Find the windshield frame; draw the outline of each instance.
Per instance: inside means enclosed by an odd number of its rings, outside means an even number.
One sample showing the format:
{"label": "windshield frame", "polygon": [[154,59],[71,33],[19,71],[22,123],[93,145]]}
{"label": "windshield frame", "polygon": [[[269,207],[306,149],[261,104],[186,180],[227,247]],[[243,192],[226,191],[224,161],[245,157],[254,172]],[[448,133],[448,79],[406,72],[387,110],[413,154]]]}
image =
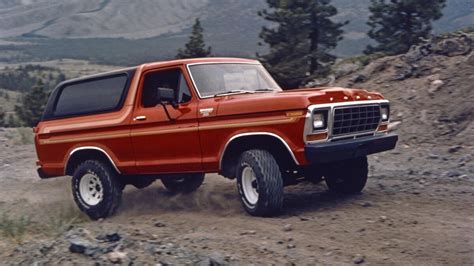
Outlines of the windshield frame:
{"label": "windshield frame", "polygon": [[[218,96],[214,95],[202,96],[198,88],[194,79],[193,74],[190,68],[191,66],[202,65],[227,64],[236,64],[249,65],[253,65],[262,66],[263,70],[267,73],[269,77],[273,79],[273,80],[278,86],[277,90],[273,90],[276,91],[282,91],[281,87],[278,84],[273,78],[271,75],[261,63],[257,61],[253,62],[232,62],[228,61],[230,62],[203,62],[186,64],[186,68],[187,70],[193,86],[200,100],[201,99],[205,99],[218,97],[227,96],[227,94],[220,95]],[[242,93],[233,92],[235,93],[229,92],[228,95],[233,95],[240,94]],[[259,93],[261,91],[255,91],[255,93]]]}

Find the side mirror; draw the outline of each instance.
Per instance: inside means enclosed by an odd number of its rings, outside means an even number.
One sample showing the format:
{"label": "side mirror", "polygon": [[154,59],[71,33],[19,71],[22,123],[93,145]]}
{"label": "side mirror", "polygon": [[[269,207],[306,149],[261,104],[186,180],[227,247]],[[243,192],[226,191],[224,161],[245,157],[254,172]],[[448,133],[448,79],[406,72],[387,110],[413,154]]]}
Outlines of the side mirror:
{"label": "side mirror", "polygon": [[157,99],[158,103],[169,103],[175,108],[177,108],[178,107],[174,90],[169,88],[164,88],[158,87],[157,90]]}

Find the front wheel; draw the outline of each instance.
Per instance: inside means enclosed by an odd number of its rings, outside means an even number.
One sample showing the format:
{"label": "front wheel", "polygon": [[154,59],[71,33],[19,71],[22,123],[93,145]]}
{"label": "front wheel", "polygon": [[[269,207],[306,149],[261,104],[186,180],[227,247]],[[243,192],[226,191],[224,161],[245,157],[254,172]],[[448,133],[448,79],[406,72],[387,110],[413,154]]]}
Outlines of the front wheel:
{"label": "front wheel", "polygon": [[270,216],[280,213],[283,202],[283,181],[279,167],[273,155],[267,151],[261,150],[250,150],[242,153],[237,169],[237,185],[242,204],[247,212],[254,216]]}
{"label": "front wheel", "polygon": [[339,162],[329,165],[326,170],[325,179],[327,185],[330,190],[338,193],[349,194],[353,194],[360,193],[366,185],[368,174],[368,168],[367,157],[354,158],[356,159],[347,160]]}
{"label": "front wheel", "polygon": [[182,174],[165,177],[161,178],[161,181],[167,190],[174,194],[183,193],[183,194],[190,193],[198,189],[203,183],[205,175],[204,173],[197,173],[193,174]]}
{"label": "front wheel", "polygon": [[87,214],[91,219],[95,220],[108,217],[114,214],[121,202],[122,191],[124,186],[119,180],[116,172],[107,164],[100,161],[92,160],[87,160],[80,164],[76,169],[72,178],[72,187],[74,199],[80,210]]}

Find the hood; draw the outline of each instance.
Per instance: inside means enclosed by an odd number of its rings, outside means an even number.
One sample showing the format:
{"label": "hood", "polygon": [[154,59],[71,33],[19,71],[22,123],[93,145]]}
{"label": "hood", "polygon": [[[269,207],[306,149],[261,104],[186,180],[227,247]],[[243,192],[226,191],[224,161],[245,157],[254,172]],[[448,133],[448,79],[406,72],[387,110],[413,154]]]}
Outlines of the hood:
{"label": "hood", "polygon": [[312,104],[321,104],[342,102],[355,101],[380,100],[383,99],[382,94],[359,89],[353,89],[334,87],[325,87],[321,88],[315,88],[291,90],[276,92],[270,92],[250,94],[238,94],[215,98],[218,103],[217,115],[229,115],[247,113],[270,112],[274,111],[297,110],[305,109]]}

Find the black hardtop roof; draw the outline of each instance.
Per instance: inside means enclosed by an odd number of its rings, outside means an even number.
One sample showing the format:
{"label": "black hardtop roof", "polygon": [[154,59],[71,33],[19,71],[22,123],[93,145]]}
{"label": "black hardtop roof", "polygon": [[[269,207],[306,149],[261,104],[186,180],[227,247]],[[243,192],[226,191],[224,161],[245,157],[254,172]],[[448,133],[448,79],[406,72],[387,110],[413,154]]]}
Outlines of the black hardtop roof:
{"label": "black hardtop roof", "polygon": [[136,67],[131,67],[127,68],[116,70],[85,76],[72,79],[66,80],[57,85],[58,88],[67,84],[75,83],[79,82],[92,80],[106,77],[118,75],[123,74],[128,74],[130,78],[130,75],[138,68]]}

